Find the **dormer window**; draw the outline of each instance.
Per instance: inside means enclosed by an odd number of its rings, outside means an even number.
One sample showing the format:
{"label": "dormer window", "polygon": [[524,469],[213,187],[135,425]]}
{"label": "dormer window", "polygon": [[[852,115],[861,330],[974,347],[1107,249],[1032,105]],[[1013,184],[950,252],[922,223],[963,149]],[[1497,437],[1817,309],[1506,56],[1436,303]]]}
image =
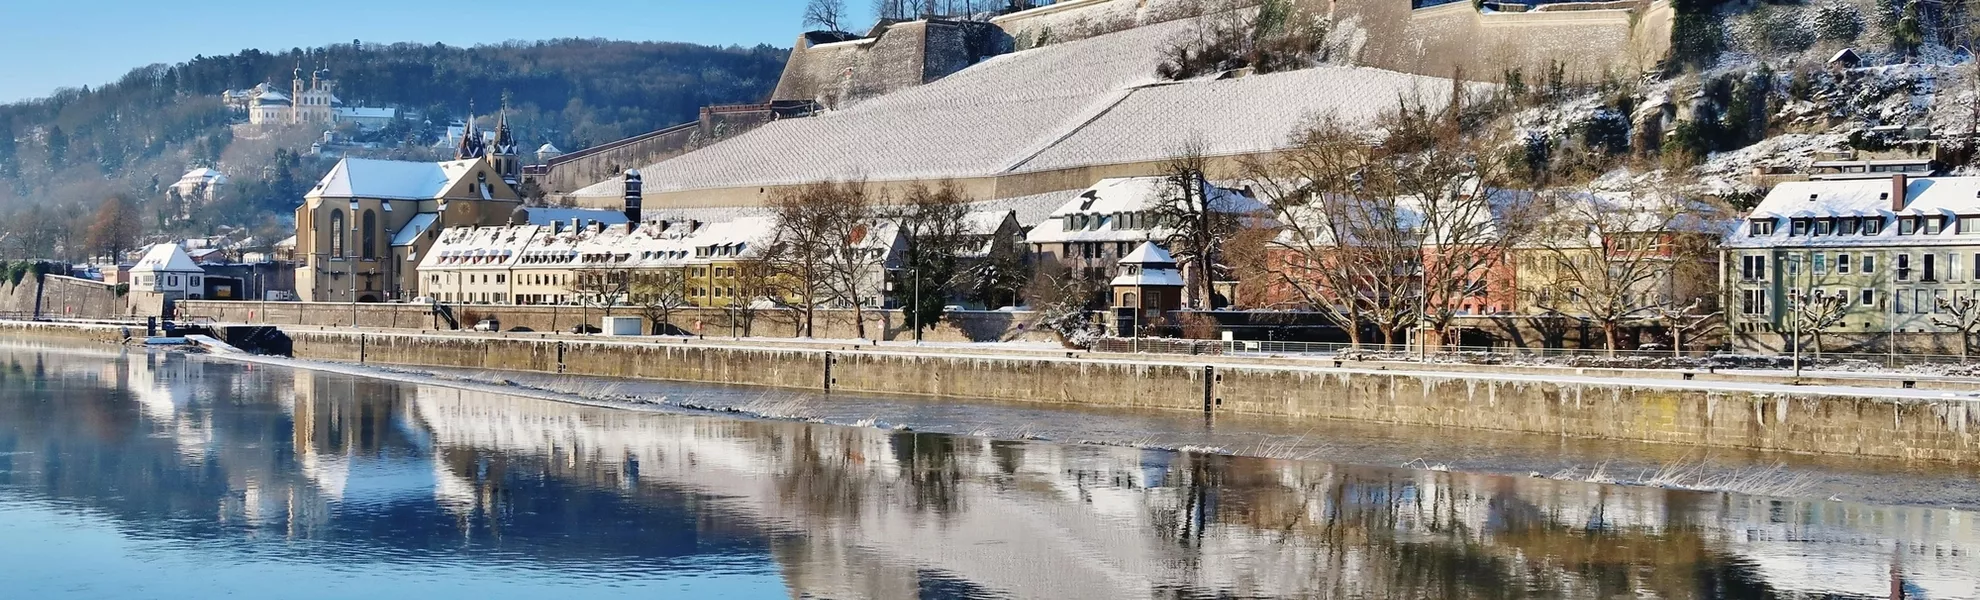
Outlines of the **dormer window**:
{"label": "dormer window", "polygon": [[1862,219],[1855,217],[1848,217],[1839,220],[1837,233],[1840,235],[1855,235],[1858,233],[1860,224]]}
{"label": "dormer window", "polygon": [[1862,235],[1877,235],[1881,233],[1881,229],[1884,221],[1881,217],[1873,217],[1863,219],[1862,226]]}
{"label": "dormer window", "polygon": [[1917,233],[1918,229],[1918,217],[1900,217],[1898,223],[1898,235],[1912,235]]}
{"label": "dormer window", "polygon": [[1832,232],[1832,222],[1828,219],[1817,219],[1814,223],[1814,235],[1821,236],[1830,235]]}
{"label": "dormer window", "polygon": [[1930,235],[1937,235],[1941,233],[1944,222],[1943,217],[1923,217],[1924,222],[1925,234]]}
{"label": "dormer window", "polygon": [[1808,234],[1808,219],[1791,219],[1791,227],[1790,236],[1804,236]]}
{"label": "dormer window", "polygon": [[1774,234],[1776,223],[1775,219],[1758,219],[1751,221],[1749,230],[1750,236],[1765,236]]}

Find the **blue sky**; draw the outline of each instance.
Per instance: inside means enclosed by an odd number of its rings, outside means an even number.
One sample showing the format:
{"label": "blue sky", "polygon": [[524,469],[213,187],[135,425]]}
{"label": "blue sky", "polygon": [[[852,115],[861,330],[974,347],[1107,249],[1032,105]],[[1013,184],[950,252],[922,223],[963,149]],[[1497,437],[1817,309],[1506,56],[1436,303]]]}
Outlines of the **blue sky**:
{"label": "blue sky", "polygon": [[[788,47],[800,32],[803,0],[488,0],[477,2],[436,2],[429,0],[303,0],[272,2],[85,0],[0,0],[0,23],[12,24],[0,39],[0,55],[10,59],[0,73],[0,103],[45,96],[59,87],[94,86],[114,80],[133,68],[154,63],[177,63],[198,55],[222,55],[248,48],[279,50],[361,40],[368,42],[442,42],[453,45],[574,37],[750,45],[765,43]],[[865,19],[866,1],[852,0],[855,22]]]}

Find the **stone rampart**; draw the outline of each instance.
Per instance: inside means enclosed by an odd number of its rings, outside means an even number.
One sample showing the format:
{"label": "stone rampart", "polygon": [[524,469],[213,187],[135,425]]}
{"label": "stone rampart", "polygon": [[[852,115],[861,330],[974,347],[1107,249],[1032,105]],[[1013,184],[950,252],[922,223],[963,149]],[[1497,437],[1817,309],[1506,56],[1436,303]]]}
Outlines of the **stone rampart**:
{"label": "stone rampart", "polygon": [[0,282],[0,313],[15,316],[30,316],[38,318],[107,318],[129,314],[125,298],[116,293],[114,287],[101,282],[53,275],[46,275],[38,279],[32,275],[26,275],[18,283]]}
{"label": "stone rampart", "polygon": [[738,345],[702,345],[319,331],[291,332],[298,358],[499,369],[980,400],[1050,403],[1077,406],[1177,410],[1368,422],[1678,444],[1714,448],[1851,455],[1980,463],[1980,415],[1971,400],[1907,390],[1878,391],[1858,388],[1804,389],[1753,384],[1717,387],[1680,382],[1611,380],[1558,376],[1387,371],[1358,368],[1326,368],[941,353]]}

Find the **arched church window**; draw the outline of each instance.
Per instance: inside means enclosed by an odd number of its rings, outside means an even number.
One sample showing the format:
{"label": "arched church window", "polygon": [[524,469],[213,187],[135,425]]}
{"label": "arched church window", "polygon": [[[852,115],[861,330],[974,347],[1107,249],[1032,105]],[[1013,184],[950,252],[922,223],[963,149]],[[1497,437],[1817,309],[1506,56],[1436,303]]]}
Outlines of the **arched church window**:
{"label": "arched church window", "polygon": [[378,228],[375,212],[371,210],[366,210],[363,215],[362,224],[362,247],[360,251],[362,258],[369,260],[376,258],[377,237]]}
{"label": "arched church window", "polygon": [[333,209],[330,220],[331,248],[331,256],[342,259],[345,255],[345,238],[347,234],[344,219],[344,214],[341,210]]}

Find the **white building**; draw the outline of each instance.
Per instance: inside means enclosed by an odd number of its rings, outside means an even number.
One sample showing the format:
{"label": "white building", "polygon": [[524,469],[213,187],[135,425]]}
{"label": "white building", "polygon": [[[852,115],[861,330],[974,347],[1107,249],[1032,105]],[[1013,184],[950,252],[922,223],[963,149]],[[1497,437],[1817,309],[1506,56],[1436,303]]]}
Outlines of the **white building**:
{"label": "white building", "polygon": [[167,243],[151,246],[131,269],[131,292],[140,293],[159,294],[170,300],[187,299],[202,299],[204,289],[204,272],[178,244]]}
{"label": "white building", "polygon": [[[1047,220],[1033,229],[1025,238],[1035,260],[1056,260],[1096,281],[1106,281],[1116,274],[1120,259],[1125,258],[1144,242],[1161,243],[1174,233],[1174,229],[1161,221],[1158,211],[1167,200],[1167,179],[1163,177],[1105,178],[1053,211]],[[1203,183],[1203,191],[1211,210],[1232,215],[1246,215],[1265,210],[1266,205],[1241,191]]]}

